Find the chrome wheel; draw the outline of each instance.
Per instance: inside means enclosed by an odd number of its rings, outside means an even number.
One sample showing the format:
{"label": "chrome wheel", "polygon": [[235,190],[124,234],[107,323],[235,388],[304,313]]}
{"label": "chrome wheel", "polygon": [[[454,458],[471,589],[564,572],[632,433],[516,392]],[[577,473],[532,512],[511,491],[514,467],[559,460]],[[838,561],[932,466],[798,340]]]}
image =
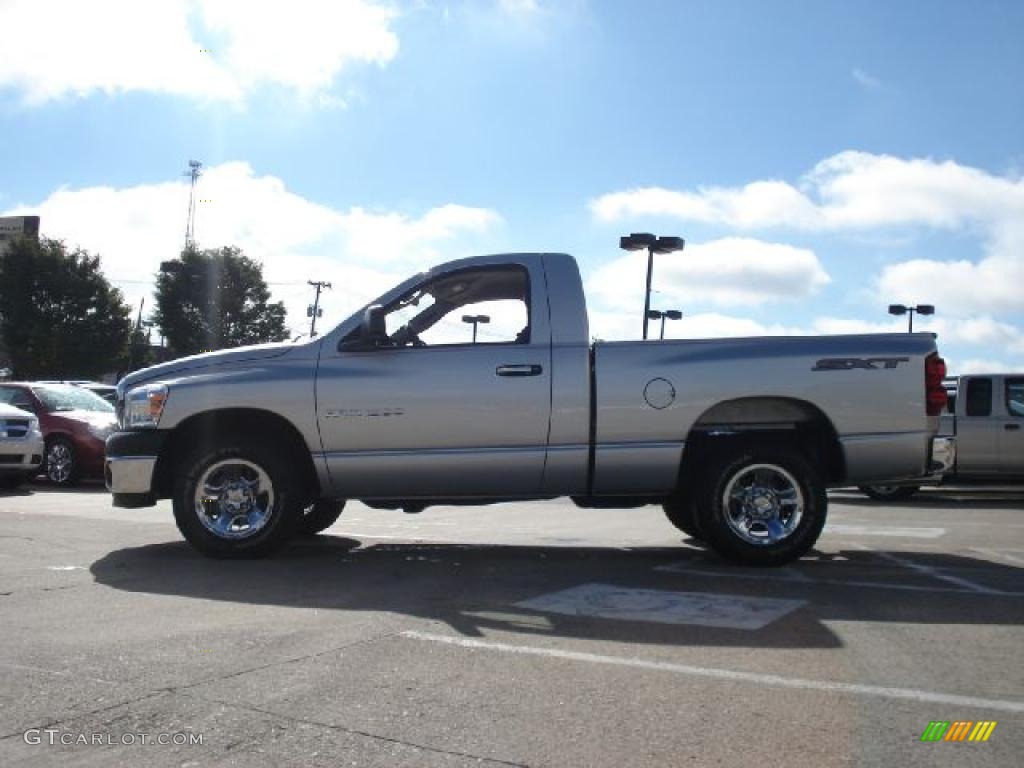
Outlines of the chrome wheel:
{"label": "chrome wheel", "polygon": [[273,485],[267,472],[257,464],[241,459],[234,458],[216,462],[205,470],[196,485],[193,502],[195,514],[206,529],[219,538],[233,540],[247,539],[255,535],[267,525],[274,511],[275,495]]}
{"label": "chrome wheel", "polygon": [[46,474],[48,479],[55,484],[65,484],[70,480],[74,467],[74,455],[72,447],[63,441],[56,441],[47,448],[46,457]]}
{"label": "chrome wheel", "polygon": [[770,464],[753,464],[742,468],[728,481],[722,496],[722,507],[728,528],[745,542],[761,546],[774,545],[790,537],[799,525],[804,513],[805,501],[800,485],[793,475],[778,465]]}

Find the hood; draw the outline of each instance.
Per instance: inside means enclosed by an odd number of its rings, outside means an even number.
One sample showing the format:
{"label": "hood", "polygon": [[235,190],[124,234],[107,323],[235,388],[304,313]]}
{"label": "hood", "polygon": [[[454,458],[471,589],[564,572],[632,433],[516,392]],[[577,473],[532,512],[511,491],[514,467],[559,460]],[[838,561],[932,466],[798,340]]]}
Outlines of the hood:
{"label": "hood", "polygon": [[0,403],[0,418],[9,419],[32,419],[36,418],[34,414],[18,408],[2,403]]}
{"label": "hood", "polygon": [[99,428],[106,427],[116,423],[116,414],[113,412],[103,412],[83,410],[70,410],[68,411],[53,411],[49,413],[50,417],[62,418],[84,423]]}
{"label": "hood", "polygon": [[293,350],[305,346],[287,342],[280,342],[248,346],[184,357],[136,371],[123,378],[118,384],[119,397],[127,388],[156,379],[165,378],[187,371],[254,360],[267,359],[283,356]]}

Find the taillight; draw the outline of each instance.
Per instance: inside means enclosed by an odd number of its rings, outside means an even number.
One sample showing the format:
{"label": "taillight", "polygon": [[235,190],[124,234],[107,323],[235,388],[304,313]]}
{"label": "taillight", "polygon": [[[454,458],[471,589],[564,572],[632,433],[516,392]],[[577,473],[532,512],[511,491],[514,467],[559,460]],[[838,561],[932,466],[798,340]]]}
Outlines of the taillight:
{"label": "taillight", "polygon": [[925,364],[926,410],[928,416],[936,416],[941,414],[947,403],[947,394],[943,384],[947,371],[945,361],[937,353],[933,353],[926,358]]}

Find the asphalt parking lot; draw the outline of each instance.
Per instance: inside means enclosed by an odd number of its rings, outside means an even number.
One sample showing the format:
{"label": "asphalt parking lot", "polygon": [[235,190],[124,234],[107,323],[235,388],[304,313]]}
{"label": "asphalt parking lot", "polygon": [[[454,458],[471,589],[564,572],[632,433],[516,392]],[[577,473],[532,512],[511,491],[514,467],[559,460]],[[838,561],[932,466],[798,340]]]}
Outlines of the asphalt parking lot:
{"label": "asphalt parking lot", "polygon": [[[754,570],[730,566],[674,532],[658,510],[581,510],[562,502],[429,509],[418,516],[351,505],[334,528],[267,561],[219,562],[200,558],[180,539],[166,502],[151,510],[113,510],[102,488],[60,492],[39,484],[0,498],[0,765],[165,766],[240,765],[384,766],[901,765],[1020,765],[1024,731],[1024,492],[932,491],[906,503],[881,505],[851,493],[833,493],[830,523],[815,555],[782,569]],[[920,741],[930,721],[997,722],[987,742]]]}

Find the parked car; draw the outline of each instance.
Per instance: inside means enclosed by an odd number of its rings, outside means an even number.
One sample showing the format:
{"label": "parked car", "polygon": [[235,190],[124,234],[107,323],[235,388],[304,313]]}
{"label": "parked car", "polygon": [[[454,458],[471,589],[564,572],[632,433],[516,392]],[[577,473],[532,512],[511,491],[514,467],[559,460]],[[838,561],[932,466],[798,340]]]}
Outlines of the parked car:
{"label": "parked car", "polygon": [[60,384],[22,383],[2,382],[0,386],[0,402],[29,412],[38,418],[44,439],[43,472],[52,483],[61,486],[73,485],[83,476],[102,476],[106,438],[116,426],[114,408],[99,396],[77,386]]}
{"label": "parked car", "polygon": [[98,395],[112,405],[116,402],[116,386],[87,380],[62,380],[60,381],[42,381],[37,383],[46,384],[68,384],[80,387],[90,391]]}
{"label": "parked car", "polygon": [[44,442],[37,417],[29,412],[0,402],[0,488],[14,488],[38,474],[43,460]]}
{"label": "parked car", "polygon": [[[564,253],[482,256],[446,264],[409,279],[325,335],[305,343],[263,345],[184,358],[134,372],[118,383],[119,430],[107,440],[107,479],[116,507],[148,507],[169,496],[180,531],[197,549],[211,556],[264,555],[296,533],[313,533],[334,523],[346,498],[417,513],[431,503],[472,503],[569,496],[582,506],[617,508],[662,503],[670,522],[727,557],[750,564],[782,564],[810,551],[826,522],[826,487],[925,475],[949,461],[952,439],[934,440],[943,403],[945,369],[931,333],[913,334],[590,343],[585,299],[577,263]],[[490,320],[478,341],[476,323],[482,310]]]}
{"label": "parked car", "polygon": [[1024,374],[972,374],[946,379],[947,405],[940,420],[940,435],[955,436],[957,447],[955,461],[949,470],[919,483],[862,486],[861,491],[878,500],[890,501],[910,498],[924,485],[1006,483],[1024,483]]}

